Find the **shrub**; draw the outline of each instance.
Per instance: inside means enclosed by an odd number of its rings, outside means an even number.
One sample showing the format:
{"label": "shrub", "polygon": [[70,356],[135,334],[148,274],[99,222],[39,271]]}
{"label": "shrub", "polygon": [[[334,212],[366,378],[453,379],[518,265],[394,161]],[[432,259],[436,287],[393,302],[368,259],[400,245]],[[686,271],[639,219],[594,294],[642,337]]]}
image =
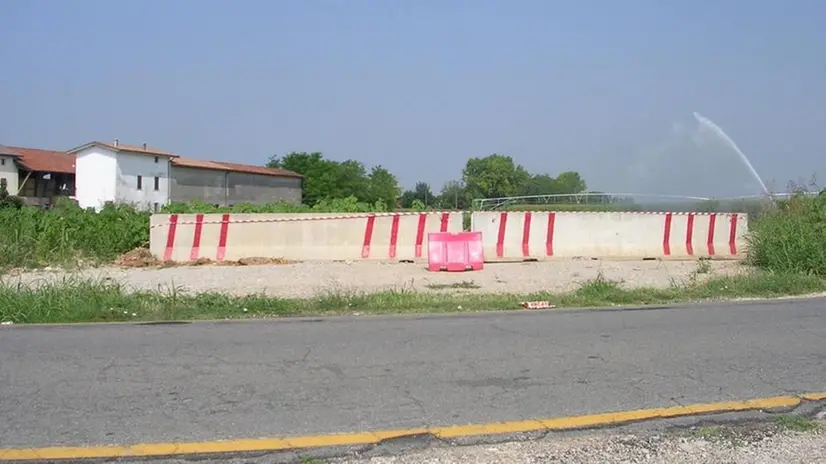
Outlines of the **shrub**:
{"label": "shrub", "polygon": [[149,233],[148,222],[149,213],[141,213],[130,207],[108,205],[99,213],[82,209],[71,202],[61,202],[49,211],[34,208],[8,209],[0,210],[0,260],[0,268],[73,263],[79,260],[110,261],[126,251],[148,244]]}
{"label": "shrub", "polygon": [[19,197],[10,195],[5,186],[6,185],[0,185],[0,210],[7,209],[20,209],[23,205],[23,200]]}
{"label": "shrub", "polygon": [[771,209],[765,211],[752,221],[748,238],[748,263],[764,269],[777,272],[797,272],[826,277],[826,195],[814,196],[799,193],[794,195],[787,201],[779,202]]}
{"label": "shrub", "polygon": [[312,207],[301,204],[280,203],[276,202],[258,205],[245,203],[241,203],[225,207],[219,207],[199,201],[188,203],[171,203],[162,209],[163,213],[189,214],[198,213],[208,214],[213,213],[268,213],[272,214],[283,213],[307,213],[311,212],[328,213],[335,213],[382,212],[386,210],[385,204],[378,202],[371,204],[358,201],[357,197],[351,196],[343,199],[325,199],[320,201]]}

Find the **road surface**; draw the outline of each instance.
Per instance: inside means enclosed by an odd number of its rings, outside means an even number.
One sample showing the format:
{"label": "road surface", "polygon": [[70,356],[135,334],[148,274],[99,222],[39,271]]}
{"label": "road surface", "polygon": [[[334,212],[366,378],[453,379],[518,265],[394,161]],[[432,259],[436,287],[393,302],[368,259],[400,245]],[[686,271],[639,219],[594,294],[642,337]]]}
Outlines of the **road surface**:
{"label": "road surface", "polygon": [[17,326],[0,328],[0,448],[152,443],[321,434],[543,418],[811,392],[826,391],[826,301],[821,299],[710,305],[667,309],[497,313],[449,316],[363,317],[155,325]]}

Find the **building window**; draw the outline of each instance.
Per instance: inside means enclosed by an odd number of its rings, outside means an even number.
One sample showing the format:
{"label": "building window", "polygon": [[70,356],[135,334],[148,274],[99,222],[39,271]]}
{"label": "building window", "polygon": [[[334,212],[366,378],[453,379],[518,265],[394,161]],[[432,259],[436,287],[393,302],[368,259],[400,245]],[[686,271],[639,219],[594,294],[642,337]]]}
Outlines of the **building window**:
{"label": "building window", "polygon": [[7,179],[5,178],[0,178],[0,191],[5,190],[7,190]]}
{"label": "building window", "polygon": [[142,190],[142,176],[138,175],[140,176],[137,176],[137,190]]}
{"label": "building window", "polygon": [[154,190],[157,191],[159,190],[159,177],[154,177]]}
{"label": "building window", "polygon": [[156,156],[154,157],[154,161],[156,164],[159,163],[159,158],[160,157]]}
{"label": "building window", "polygon": [[159,207],[159,203],[155,202],[154,205],[154,212],[157,213],[158,213],[160,209]]}
{"label": "building window", "polygon": [[6,162],[5,158],[0,158],[0,165],[5,166],[5,162]]}

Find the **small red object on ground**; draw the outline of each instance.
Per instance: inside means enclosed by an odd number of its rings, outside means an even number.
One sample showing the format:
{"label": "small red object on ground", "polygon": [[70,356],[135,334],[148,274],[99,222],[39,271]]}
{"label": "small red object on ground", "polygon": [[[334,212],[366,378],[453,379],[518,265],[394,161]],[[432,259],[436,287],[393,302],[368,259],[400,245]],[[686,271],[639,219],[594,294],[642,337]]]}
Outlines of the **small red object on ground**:
{"label": "small red object on ground", "polygon": [[548,301],[532,301],[530,302],[521,302],[519,305],[526,309],[551,309],[556,307]]}
{"label": "small red object on ground", "polygon": [[462,232],[458,233],[440,232],[428,234],[428,270],[436,272],[444,270],[451,272],[461,272],[469,270],[482,270],[484,261],[482,238],[481,232]]}

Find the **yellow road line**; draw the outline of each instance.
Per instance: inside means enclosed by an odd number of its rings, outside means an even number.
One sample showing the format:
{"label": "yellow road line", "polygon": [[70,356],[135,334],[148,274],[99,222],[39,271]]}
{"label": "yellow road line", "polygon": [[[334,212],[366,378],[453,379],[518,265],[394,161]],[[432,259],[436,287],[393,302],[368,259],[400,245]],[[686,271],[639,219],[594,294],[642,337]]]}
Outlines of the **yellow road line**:
{"label": "yellow road line", "polygon": [[804,400],[813,401],[826,400],[826,393],[810,393],[798,397],[786,396],[661,408],[647,409],[568,417],[484,424],[337,434],[308,436],[229,440],[222,441],[142,444],[126,446],[54,447],[9,449],[0,449],[0,461],[84,459],[130,457],[158,457],[163,456],[292,450],[325,447],[375,444],[388,439],[414,435],[430,434],[441,439],[538,431],[556,431],[612,425],[645,420],[704,414],[796,407]]}
{"label": "yellow road line", "polygon": [[801,398],[808,401],[822,401],[826,400],[826,392],[822,393],[813,393],[805,394],[801,395]]}

